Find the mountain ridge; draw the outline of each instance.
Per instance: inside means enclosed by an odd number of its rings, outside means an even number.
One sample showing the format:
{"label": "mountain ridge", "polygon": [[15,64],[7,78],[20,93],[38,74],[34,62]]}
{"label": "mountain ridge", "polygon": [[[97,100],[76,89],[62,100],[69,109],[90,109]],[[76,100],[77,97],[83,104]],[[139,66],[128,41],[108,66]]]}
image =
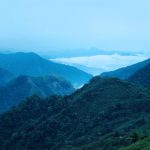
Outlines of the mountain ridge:
{"label": "mountain ridge", "polygon": [[128,81],[133,83],[142,85],[146,86],[150,86],[150,64],[147,65],[136,72],[130,77],[129,76]]}
{"label": "mountain ridge", "polygon": [[[74,67],[66,65],[56,63],[43,58],[38,55],[34,53],[30,53],[16,52],[18,53],[4,54],[0,54],[0,67],[1,67],[9,71],[15,75],[15,76],[24,75],[35,76],[39,76],[54,75],[61,76],[72,83],[75,87],[78,87],[89,81],[88,80],[93,76],[91,75],[86,73]],[[80,75],[80,79],[78,78]]]}
{"label": "mountain ridge", "polygon": [[37,95],[41,97],[46,97],[50,95],[62,95],[62,96],[71,94],[74,90],[74,89],[70,82],[67,81],[62,78],[53,76],[39,77],[33,77],[22,75],[12,80],[4,87],[0,89],[0,112],[2,112],[8,110],[13,106],[15,106],[19,104],[21,102],[27,97],[31,96],[32,95]]}
{"label": "mountain ridge", "polygon": [[[129,137],[132,132],[141,132],[149,134],[150,120],[150,89],[128,83],[127,81],[122,81],[115,78],[107,79],[103,79],[99,77],[95,77],[87,84],[73,93],[72,95],[64,97],[50,97],[45,100],[35,96],[30,98],[12,110],[0,116],[0,131],[1,135],[0,142],[2,146],[0,149],[5,150],[12,144],[11,150],[22,148],[22,150],[39,150],[43,149],[60,150],[92,150],[90,149],[99,150],[116,150],[132,144],[132,142]],[[15,119],[17,122],[13,123]]]}
{"label": "mountain ridge", "polygon": [[113,71],[107,72],[102,73],[100,76],[103,77],[116,77],[123,80],[126,79],[127,79],[131,76],[137,71],[141,69],[147,65],[148,64],[150,64],[150,59],[147,59],[147,60],[134,64],[129,66],[118,69]]}

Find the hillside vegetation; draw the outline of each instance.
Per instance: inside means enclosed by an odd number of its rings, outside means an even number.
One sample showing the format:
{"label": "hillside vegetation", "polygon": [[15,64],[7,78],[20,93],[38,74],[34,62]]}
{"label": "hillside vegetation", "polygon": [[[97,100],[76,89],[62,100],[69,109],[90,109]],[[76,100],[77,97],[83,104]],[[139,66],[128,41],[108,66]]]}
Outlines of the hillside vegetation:
{"label": "hillside vegetation", "polygon": [[17,107],[6,113],[0,116],[0,146],[1,144],[0,150],[72,150],[118,150],[131,144],[137,142],[135,134],[146,136],[150,134],[150,89],[139,86],[136,86],[124,81],[120,81],[119,79],[102,79],[99,77],[95,77],[87,84],[82,88],[78,90],[70,96],[62,97],[51,97],[44,99],[34,96],[29,98]]}
{"label": "hillside vegetation", "polygon": [[24,76],[20,76],[12,80],[5,86],[0,88],[0,112],[3,112],[9,110],[12,106],[16,106],[17,105],[25,99],[25,98],[35,94],[41,97],[46,97],[52,95],[60,95],[65,96],[63,95],[68,95],[74,92],[74,89],[70,82],[67,81],[62,78],[54,76],[36,77]]}
{"label": "hillside vegetation", "polygon": [[122,150],[150,150],[150,138],[146,138],[146,139],[138,141],[138,142],[129,146],[125,148],[119,149]]}

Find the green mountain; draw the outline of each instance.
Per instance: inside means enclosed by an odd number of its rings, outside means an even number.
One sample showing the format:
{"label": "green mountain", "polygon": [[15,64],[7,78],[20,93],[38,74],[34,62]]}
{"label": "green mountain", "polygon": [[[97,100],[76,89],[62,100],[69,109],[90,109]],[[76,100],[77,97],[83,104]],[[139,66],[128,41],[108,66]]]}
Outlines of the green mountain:
{"label": "green mountain", "polygon": [[138,142],[129,146],[125,148],[119,149],[122,150],[150,150],[150,138],[146,138],[146,139],[138,141]]}
{"label": "green mountain", "polygon": [[27,53],[17,52],[19,53],[4,54],[0,54],[0,67],[4,68],[12,73],[17,76],[20,75],[39,76],[43,76],[52,75],[61,76],[72,83],[75,87],[78,87],[84,84],[89,81],[89,80],[92,76],[74,67],[73,67],[66,65],[55,63],[46,59],[43,58],[34,53]]}
{"label": "green mountain", "polygon": [[51,97],[44,99],[34,96],[29,98],[17,107],[6,113],[0,116],[0,150],[71,150],[119,150],[119,149],[130,145],[136,142],[135,133],[146,136],[150,134],[150,89],[139,86],[136,86],[127,82],[116,79],[103,79],[99,77],[95,77],[87,84],[82,88],[78,90],[70,96],[62,97]]}
{"label": "green mountain", "polygon": [[4,69],[0,68],[0,86],[4,86],[5,85],[12,79],[13,79],[14,75],[13,77],[13,74]]}
{"label": "green mountain", "polygon": [[56,94],[57,95],[67,95],[71,94],[74,90],[74,89],[70,83],[63,79],[59,77],[52,76],[40,77],[18,76],[20,77],[18,77],[11,81],[4,87],[0,89],[0,112],[2,112],[8,110],[9,108],[18,104],[25,98],[34,94],[38,95],[41,97],[45,97],[47,96]]}
{"label": "green mountain", "polygon": [[145,85],[146,86],[150,86],[150,64],[147,65],[133,74],[131,77],[129,77],[128,81],[138,84]]}
{"label": "green mountain", "polygon": [[109,72],[105,72],[101,74],[101,77],[116,77],[120,79],[127,79],[133,75],[133,74],[147,65],[150,64],[150,59],[148,59],[144,61],[133,65],[118,69],[114,71]]}

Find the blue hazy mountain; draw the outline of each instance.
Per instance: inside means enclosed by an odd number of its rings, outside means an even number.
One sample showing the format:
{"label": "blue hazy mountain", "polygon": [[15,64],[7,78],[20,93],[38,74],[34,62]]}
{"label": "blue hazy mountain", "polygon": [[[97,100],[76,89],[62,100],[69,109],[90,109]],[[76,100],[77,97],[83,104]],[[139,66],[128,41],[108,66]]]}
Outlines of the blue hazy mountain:
{"label": "blue hazy mountain", "polygon": [[82,65],[76,64],[70,64],[70,65],[75,67],[81,70],[83,70],[83,71],[93,75],[99,75],[100,73],[106,71],[103,69],[94,67],[90,67]]}
{"label": "blue hazy mountain", "polygon": [[133,74],[131,77],[129,77],[128,81],[133,82],[131,83],[139,84],[147,86],[150,86],[150,64],[147,65]]}
{"label": "blue hazy mountain", "polygon": [[43,58],[38,55],[34,53],[27,53],[17,52],[19,53],[4,54],[0,54],[0,67],[4,68],[9,71],[13,73],[15,76],[22,75],[37,76],[41,76],[52,75],[61,76],[72,83],[73,85],[77,87],[82,85],[88,81],[92,76],[74,67],[66,65],[56,63]]}
{"label": "blue hazy mountain", "polygon": [[71,94],[74,90],[74,89],[70,82],[67,81],[62,78],[54,76],[36,77],[24,76],[20,76],[10,81],[5,87],[1,87],[0,92],[0,112],[2,112],[8,110],[9,108],[18,104],[22,101],[27,97],[35,94],[41,97],[45,97],[51,95],[67,95]]}
{"label": "blue hazy mountain", "polygon": [[13,74],[8,71],[4,69],[0,68],[0,86],[4,86],[5,85],[14,77]]}
{"label": "blue hazy mountain", "polygon": [[114,71],[106,72],[102,73],[101,76],[102,77],[116,77],[122,79],[128,79],[130,77],[136,72],[144,67],[148,64],[150,64],[150,59],[147,59],[147,60],[137,63],[133,65],[121,68]]}

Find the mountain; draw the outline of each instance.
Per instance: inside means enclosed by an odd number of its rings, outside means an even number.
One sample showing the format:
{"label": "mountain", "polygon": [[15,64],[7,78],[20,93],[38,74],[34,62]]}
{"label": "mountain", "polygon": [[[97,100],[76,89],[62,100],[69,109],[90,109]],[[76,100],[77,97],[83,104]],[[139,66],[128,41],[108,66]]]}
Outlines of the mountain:
{"label": "mountain", "polygon": [[129,77],[128,81],[138,84],[145,85],[146,86],[150,86],[150,64],[147,65],[143,68],[134,73],[131,77]]}
{"label": "mountain", "polygon": [[53,75],[61,76],[64,78],[69,81],[76,87],[80,86],[87,82],[92,76],[74,67],[73,67],[66,65],[55,63],[46,59],[43,58],[34,53],[27,53],[17,52],[19,53],[4,54],[0,54],[0,67],[4,68],[12,73],[17,76],[20,75],[38,76],[42,76]]}
{"label": "mountain", "polygon": [[91,67],[83,66],[85,65],[74,64],[70,64],[73,66],[81,70],[83,70],[83,71],[93,75],[98,75],[101,73],[99,72],[104,72],[104,70],[100,68]]}
{"label": "mountain", "polygon": [[[104,72],[104,69],[92,67],[88,67],[83,65],[72,63],[67,65],[73,66],[87,73],[91,74],[95,76],[101,74],[99,73]],[[66,64],[67,64],[67,63],[66,62]]]}
{"label": "mountain", "polygon": [[7,83],[14,77],[13,74],[4,69],[0,68],[0,86],[3,86],[7,84],[5,83]]}
{"label": "mountain", "polygon": [[148,64],[150,64],[150,59],[148,59],[146,60],[133,65],[129,66],[119,69],[118,69],[114,71],[109,72],[105,72],[101,74],[101,77],[116,77],[122,79],[128,79],[130,77],[136,72],[144,67]]}
{"label": "mountain", "polygon": [[11,81],[4,87],[0,89],[0,112],[1,112],[5,111],[18,104],[27,97],[35,94],[40,96],[43,97],[56,94],[57,95],[67,95],[71,94],[74,90],[74,89],[70,83],[61,78],[53,76],[39,77],[20,76]]}
{"label": "mountain", "polygon": [[150,89],[144,87],[131,84],[125,81],[121,81],[118,79],[113,78],[109,79],[103,79],[99,77],[95,77],[90,82],[70,96],[60,97],[53,96],[45,99],[34,96],[29,98],[17,107],[1,115],[0,116],[0,150],[65,150],[117,150],[135,143],[136,135],[132,133],[142,134],[146,136],[150,134]]}

